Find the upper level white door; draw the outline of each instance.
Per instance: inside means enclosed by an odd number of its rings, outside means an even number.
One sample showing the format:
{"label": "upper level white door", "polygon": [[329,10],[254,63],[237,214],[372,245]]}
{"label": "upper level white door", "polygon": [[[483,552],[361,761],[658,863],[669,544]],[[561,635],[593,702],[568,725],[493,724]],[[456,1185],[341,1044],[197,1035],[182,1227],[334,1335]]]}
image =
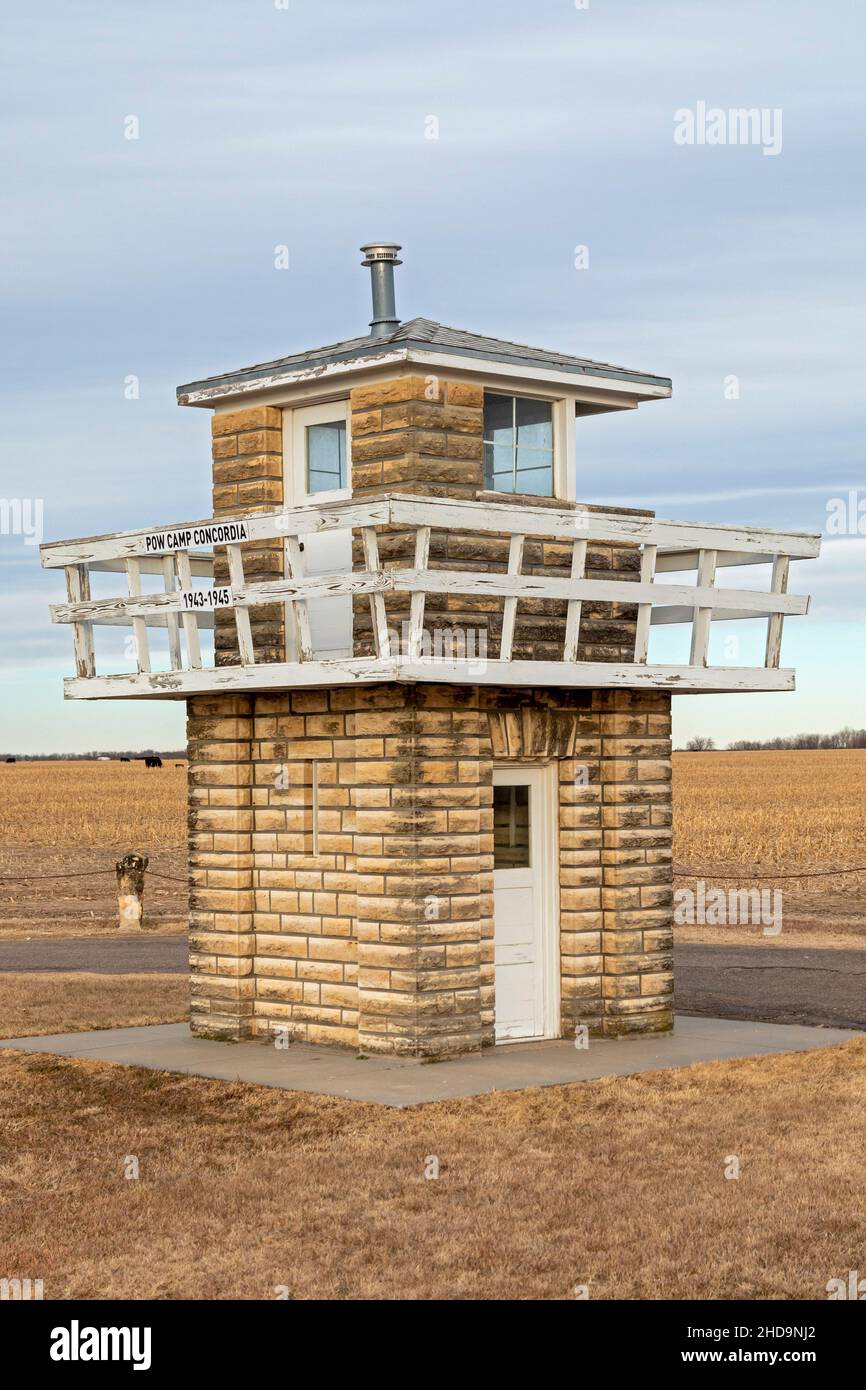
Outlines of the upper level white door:
{"label": "upper level white door", "polygon": [[[283,411],[284,479],[286,506],[297,506],[313,501],[334,501],[351,497],[351,448],[348,402],[344,401]],[[352,596],[332,598],[309,600],[308,605],[313,651],[317,659],[352,656]],[[304,537],[302,558],[306,575],[349,574],[352,568],[352,532],[348,529]],[[289,623],[289,660],[294,659],[292,623]]]}
{"label": "upper level white door", "polygon": [[559,955],[555,903],[556,825],[553,813],[553,768],[513,766],[494,769],[494,875],[495,1034],[497,1043],[555,1036],[558,1030],[558,991]]}

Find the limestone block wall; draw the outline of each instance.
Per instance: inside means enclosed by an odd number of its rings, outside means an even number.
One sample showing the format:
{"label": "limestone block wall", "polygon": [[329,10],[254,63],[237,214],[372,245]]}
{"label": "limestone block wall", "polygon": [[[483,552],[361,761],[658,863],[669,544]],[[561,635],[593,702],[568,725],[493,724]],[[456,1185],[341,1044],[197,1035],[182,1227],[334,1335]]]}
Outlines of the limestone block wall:
{"label": "limestone block wall", "polygon": [[[284,502],[282,424],[282,413],[278,408],[258,406],[212,416],[213,494],[214,517],[274,510]],[[258,606],[249,610],[256,660],[264,663],[285,660],[285,618],[282,604]],[[244,543],[242,550],[245,578],[253,582],[283,577],[285,571],[281,540]],[[235,664],[239,661],[234,614],[217,610],[215,617],[215,639],[216,659],[218,665]],[[227,583],[229,578],[224,546],[216,548],[215,583]]]}
{"label": "limestone block wall", "polygon": [[[269,1035],[280,1029],[296,1039],[417,1055],[449,1055],[492,1044],[494,1031],[492,771],[495,763],[518,761],[556,763],[559,786],[559,921],[562,1034],[570,1037],[579,1023],[598,1036],[667,1029],[672,1021],[672,909],[670,821],[670,697],[666,692],[501,690],[482,687],[392,684],[238,697],[202,697],[190,702],[191,953],[194,1031],[232,1037]],[[313,766],[318,782],[317,836],[313,837]]]}
{"label": "limestone block wall", "polygon": [[[539,506],[568,507],[560,500],[485,492],[483,472],[483,386],[432,375],[399,377],[351,392],[352,474],[354,496],[371,497],[393,492]],[[583,606],[579,655],[582,660],[629,661],[633,659],[636,610],[632,605],[586,602]],[[497,598],[430,594],[425,605],[425,626],[431,634],[447,631],[484,632],[489,655],[498,654],[503,603]],[[562,656],[567,604],[552,600],[524,600],[519,605],[513,648],[515,659],[557,660]],[[429,566],[506,573],[510,537],[434,530],[430,550]],[[588,578],[638,579],[640,563],[637,547],[599,544],[588,547],[586,574]],[[525,544],[523,572],[528,575],[545,573],[567,578],[571,571],[571,543],[536,539]],[[413,564],[414,533],[394,527],[379,529],[379,553],[385,566]],[[368,655],[373,649],[369,604],[361,598],[355,602],[355,653]],[[386,605],[392,630],[401,633],[409,611],[409,596],[389,596]],[[355,568],[363,568],[360,544],[356,543]]]}

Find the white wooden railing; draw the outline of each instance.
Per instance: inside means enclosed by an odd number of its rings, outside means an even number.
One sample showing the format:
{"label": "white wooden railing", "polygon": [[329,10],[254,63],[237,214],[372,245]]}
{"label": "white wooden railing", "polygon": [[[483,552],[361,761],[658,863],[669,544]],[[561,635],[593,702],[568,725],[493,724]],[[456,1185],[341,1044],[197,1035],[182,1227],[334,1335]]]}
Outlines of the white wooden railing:
{"label": "white wooden railing", "polygon": [[[565,509],[395,495],[370,501],[349,501],[184,524],[159,531],[139,531],[43,545],[42,565],[66,570],[67,603],[52,606],[53,622],[72,624],[77,675],[66,682],[66,695],[76,698],[184,695],[212,690],[257,689],[381,680],[467,681],[503,685],[658,686],[683,690],[770,690],[794,688],[794,672],[779,668],[783,618],[808,612],[808,597],[787,593],[790,560],[817,557],[821,540],[816,536]],[[502,599],[501,630],[495,655],[425,654],[425,603],[430,594]],[[307,608],[312,599],[369,597],[375,655],[321,659]],[[637,605],[632,662],[578,661],[583,604]],[[562,659],[545,661],[512,659],[519,603],[528,599],[559,600],[566,604]],[[429,566],[431,533],[457,531],[510,537],[506,573]],[[708,666],[710,623],[714,620],[767,619],[763,666]],[[310,577],[304,573],[304,537],[349,529],[362,538],[364,569]],[[259,605],[287,604],[291,661],[257,661],[250,611]],[[124,625],[132,629],[137,673],[97,675],[94,627]],[[622,544],[639,549],[639,575],[619,580],[586,576],[587,549],[595,544]],[[650,628],[667,622],[692,624],[689,664],[661,665],[648,663]],[[233,614],[240,663],[204,666],[199,630],[214,627],[214,612],[224,608]],[[571,575],[522,573],[526,538],[571,543]],[[285,547],[285,578],[248,583],[244,573],[244,544],[277,540]],[[414,533],[413,567],[383,567],[379,555],[378,527]],[[718,568],[758,564],[770,565],[769,587],[763,591],[716,586]],[[125,571],[127,594],[103,599],[91,597],[91,574],[101,571]],[[409,594],[408,633],[404,642],[390,632],[385,595]],[[148,629],[167,630],[169,670],[152,671]],[[213,587],[214,546],[226,548],[229,583]],[[666,583],[660,575],[696,571],[696,583]],[[163,589],[145,594],[141,576],[156,574]]]}

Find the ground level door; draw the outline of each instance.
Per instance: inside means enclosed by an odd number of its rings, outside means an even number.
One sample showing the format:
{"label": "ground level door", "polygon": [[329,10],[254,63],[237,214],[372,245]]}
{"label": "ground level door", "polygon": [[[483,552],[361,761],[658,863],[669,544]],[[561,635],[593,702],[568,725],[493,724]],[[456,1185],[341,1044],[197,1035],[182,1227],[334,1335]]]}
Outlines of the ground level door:
{"label": "ground level door", "polygon": [[557,833],[555,768],[512,765],[494,769],[494,937],[496,1042],[503,1042],[556,1036],[558,1032],[558,982],[559,960],[556,902]]}

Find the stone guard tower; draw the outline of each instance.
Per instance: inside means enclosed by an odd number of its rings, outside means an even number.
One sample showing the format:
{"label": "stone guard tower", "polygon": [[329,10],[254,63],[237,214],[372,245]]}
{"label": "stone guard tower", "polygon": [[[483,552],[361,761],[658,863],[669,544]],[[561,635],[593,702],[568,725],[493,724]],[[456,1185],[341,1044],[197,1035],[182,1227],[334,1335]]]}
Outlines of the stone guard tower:
{"label": "stone guard tower", "polygon": [[[779,666],[783,616],[807,612],[808,600],[787,592],[789,560],[818,554],[816,536],[656,520],[652,512],[583,506],[579,495],[598,486],[579,443],[581,418],[671,396],[669,379],[395,315],[393,277],[399,246],[379,242],[362,248],[374,282],[370,334],[180,387],[181,405],[213,410],[213,516],[200,522],[43,546],[43,564],[66,569],[68,602],[53,607],[54,620],[73,624],[77,674],[66,683],[68,698],[179,698],[188,700],[191,991],[193,1032],[234,1039],[286,1031],[299,1040],[417,1056],[444,1056],[511,1041],[571,1036],[580,1025],[601,1036],[672,1028],[671,693],[793,689],[794,673]],[[764,619],[763,666],[710,665],[711,619]],[[94,629],[132,627],[136,671],[98,673]],[[652,629],[674,622],[691,625],[689,662],[663,665],[650,659]],[[771,566],[766,589],[716,587],[718,567]],[[112,573],[112,597],[94,597],[92,576]],[[116,597],[118,569],[126,574],[126,595]]]}

